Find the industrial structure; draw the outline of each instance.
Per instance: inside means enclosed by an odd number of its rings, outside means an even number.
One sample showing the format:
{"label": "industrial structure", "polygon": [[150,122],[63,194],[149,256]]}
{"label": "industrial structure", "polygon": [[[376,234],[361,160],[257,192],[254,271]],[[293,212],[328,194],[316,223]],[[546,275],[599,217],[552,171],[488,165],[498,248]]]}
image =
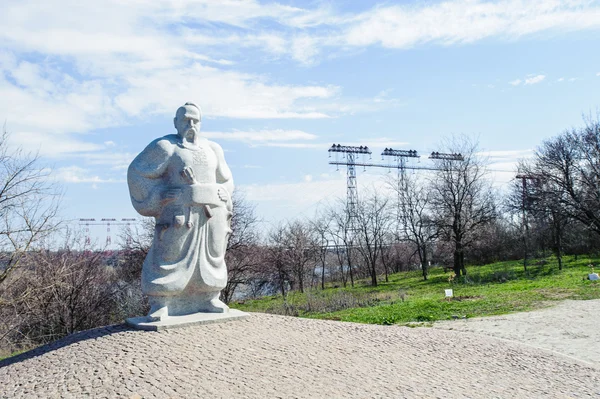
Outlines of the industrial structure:
{"label": "industrial structure", "polygon": [[[90,226],[106,226],[106,247],[112,244],[111,230],[111,226],[117,226],[122,225],[130,226],[133,224],[139,223],[136,218],[122,218],[119,220],[116,218],[102,218],[98,220],[95,218],[79,218],[79,224],[82,228],[85,236],[85,245],[91,245]],[[130,244],[131,239],[128,235],[127,240],[128,240],[127,244]]]}

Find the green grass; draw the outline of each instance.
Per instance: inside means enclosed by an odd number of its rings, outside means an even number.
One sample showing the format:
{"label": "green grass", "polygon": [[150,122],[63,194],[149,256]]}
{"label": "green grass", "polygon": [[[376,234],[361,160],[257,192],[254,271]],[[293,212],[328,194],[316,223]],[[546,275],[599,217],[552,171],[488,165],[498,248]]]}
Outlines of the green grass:
{"label": "green grass", "polygon": [[[234,308],[246,311],[286,314],[304,317],[376,324],[402,324],[425,323],[441,320],[487,316],[532,310],[551,305],[555,301],[567,299],[600,299],[600,283],[586,279],[591,263],[598,264],[600,258],[581,257],[577,260],[573,257],[564,257],[563,270],[559,272],[556,260],[552,258],[528,266],[528,272],[524,273],[522,261],[500,262],[483,266],[468,267],[468,278],[449,281],[450,272],[446,273],[440,268],[432,268],[428,281],[423,281],[420,271],[392,274],[387,282],[382,282],[376,287],[370,286],[367,280],[358,282],[354,288],[330,288],[315,290],[302,294],[295,292],[289,294],[285,301],[280,295],[230,304]],[[445,299],[444,292],[448,287],[454,289],[454,298],[450,300]]]}
{"label": "green grass", "polygon": [[0,352],[0,361],[11,357],[16,356],[22,353],[26,352],[31,349],[23,349],[13,352]]}

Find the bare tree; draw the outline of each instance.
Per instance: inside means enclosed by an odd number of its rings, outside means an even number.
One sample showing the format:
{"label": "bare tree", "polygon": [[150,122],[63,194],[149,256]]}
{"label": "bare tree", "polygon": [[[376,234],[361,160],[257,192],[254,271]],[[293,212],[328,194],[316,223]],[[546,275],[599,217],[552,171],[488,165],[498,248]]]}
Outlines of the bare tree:
{"label": "bare tree", "polygon": [[537,175],[542,183],[538,191],[539,198],[534,205],[546,211],[549,216],[550,222],[554,227],[554,247],[558,258],[561,252],[564,228],[569,219],[577,221],[600,236],[600,120],[588,120],[583,128],[568,130],[558,136],[546,141],[537,149],[531,162],[523,165],[524,172]]}
{"label": "bare tree", "polygon": [[496,209],[494,197],[490,182],[486,179],[487,171],[485,164],[479,156],[477,143],[466,137],[462,136],[453,138],[447,142],[445,151],[452,154],[459,153],[464,157],[464,161],[456,161],[445,159],[436,159],[436,169],[430,181],[431,199],[434,212],[434,219],[443,236],[451,242],[453,246],[454,257],[453,268],[456,275],[466,275],[465,260],[465,252],[476,239],[478,229],[496,218]]}
{"label": "bare tree", "polygon": [[[388,206],[389,200],[376,193],[373,193],[367,196],[365,200],[359,202],[357,220],[357,233],[359,250],[368,268],[372,285],[377,287],[377,267],[382,255],[383,247],[386,245],[385,240],[386,232],[388,232],[392,221]],[[385,277],[387,282],[388,277],[387,272]]]}
{"label": "bare tree", "polygon": [[535,244],[546,246],[549,241],[550,246],[558,261],[559,270],[562,270],[562,256],[564,243],[565,230],[571,219],[563,212],[560,197],[564,197],[566,192],[557,188],[553,182],[546,181],[543,174],[531,172],[536,169],[529,162],[521,162],[519,166],[520,173],[512,185],[508,195],[505,200],[505,205],[508,211],[514,216],[519,215],[521,220],[522,241],[524,249],[523,263],[525,271],[527,271],[527,261],[530,253],[535,251]]}
{"label": "bare tree", "polygon": [[260,264],[259,243],[260,239],[258,231],[258,226],[259,220],[255,213],[255,207],[247,201],[241,192],[238,190],[234,192],[233,201],[233,214],[231,222],[232,233],[228,242],[226,254],[226,261],[228,272],[228,281],[226,286],[221,293],[221,298],[225,303],[229,303],[240,286],[251,284],[251,280],[256,279],[256,267]]}
{"label": "bare tree", "polygon": [[[315,216],[315,219],[311,221],[311,228],[313,231],[315,236],[314,240],[315,250],[314,250],[321,264],[321,289],[325,290],[325,283],[326,269],[330,243],[332,243],[331,236],[333,220],[327,217],[327,213],[320,213]],[[342,280],[343,278],[343,269],[342,271]]]}
{"label": "bare tree", "polygon": [[285,227],[280,225],[271,229],[267,237],[267,244],[263,253],[263,260],[264,258],[263,268],[260,270],[267,280],[274,282],[285,299],[286,296],[286,289],[290,279],[290,274],[288,266],[285,260],[286,242],[286,234]]}
{"label": "bare tree", "polygon": [[118,273],[104,262],[105,253],[76,245],[78,241],[67,236],[66,244],[57,250],[42,249],[28,252],[22,259],[24,267],[15,270],[8,277],[0,292],[0,297],[2,301],[0,330],[4,339],[3,346],[13,346],[43,344],[74,332],[120,321],[124,315],[120,311],[120,290]]}
{"label": "bare tree", "polygon": [[347,280],[344,269],[346,265],[348,270],[347,274],[350,279],[351,286],[354,287],[354,268],[355,264],[354,251],[355,240],[354,237],[355,233],[351,225],[347,207],[344,200],[338,200],[335,205],[328,208],[326,212],[326,218],[332,221],[329,231],[331,237],[331,241],[335,243],[335,251],[344,287],[346,286]]}
{"label": "bare tree", "polygon": [[24,255],[43,239],[56,229],[58,222],[57,216],[60,197],[60,193],[55,184],[49,181],[50,170],[40,166],[39,156],[26,153],[21,149],[11,150],[8,143],[8,135],[5,130],[0,137],[0,284],[4,282],[12,271],[18,268]]}
{"label": "bare tree", "polygon": [[121,249],[121,257],[120,268],[121,278],[130,283],[139,283],[141,279],[142,266],[153,240],[155,228],[154,218],[144,217],[140,224],[128,225],[123,228],[119,236]]}
{"label": "bare tree", "polygon": [[397,194],[397,204],[399,235],[398,240],[406,240],[415,244],[419,260],[422,267],[422,274],[425,281],[428,277],[428,267],[429,259],[428,254],[431,250],[432,243],[439,234],[438,227],[433,218],[431,213],[432,193],[426,185],[422,184],[415,178],[401,174],[398,178],[390,182],[390,185]]}
{"label": "bare tree", "polygon": [[312,236],[309,224],[301,221],[293,221],[287,225],[284,231],[284,240],[283,242],[285,247],[284,258],[293,276],[299,292],[304,292],[306,278],[309,271],[313,271],[316,260],[316,255],[315,250],[317,246],[314,241],[314,237]]}

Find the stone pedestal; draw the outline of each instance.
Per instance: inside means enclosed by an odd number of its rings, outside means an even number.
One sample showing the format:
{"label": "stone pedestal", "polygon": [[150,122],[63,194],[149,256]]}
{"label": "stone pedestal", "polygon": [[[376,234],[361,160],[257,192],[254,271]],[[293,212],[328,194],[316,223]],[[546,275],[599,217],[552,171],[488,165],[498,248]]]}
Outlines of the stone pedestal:
{"label": "stone pedestal", "polygon": [[146,316],[132,318],[128,318],[126,321],[128,325],[136,329],[152,331],[158,331],[167,329],[184,327],[193,325],[217,323],[229,321],[249,317],[249,314],[235,309],[230,309],[224,313],[197,313],[180,316],[171,316],[163,320],[150,322]]}

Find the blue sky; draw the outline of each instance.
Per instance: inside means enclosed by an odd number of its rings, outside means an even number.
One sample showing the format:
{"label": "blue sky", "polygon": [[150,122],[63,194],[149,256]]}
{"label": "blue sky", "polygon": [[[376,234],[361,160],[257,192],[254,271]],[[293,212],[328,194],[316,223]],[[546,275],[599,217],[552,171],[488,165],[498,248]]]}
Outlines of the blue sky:
{"label": "blue sky", "polygon": [[[0,115],[12,137],[12,143],[40,153],[64,188],[63,215],[71,219],[136,216],[129,200],[125,177],[127,165],[153,139],[173,132],[172,119],[177,106],[191,100],[203,108],[202,132],[223,146],[237,185],[256,206],[258,215],[268,223],[313,213],[318,202],[345,195],[345,171],[329,167],[327,150],[332,143],[367,145],[378,155],[385,147],[419,150],[423,155],[437,149],[442,138],[451,134],[477,135],[495,170],[512,170],[516,159],[528,156],[541,141],[570,127],[583,125],[582,114],[596,113],[600,106],[600,2],[587,0],[491,1],[295,1],[101,1],[89,2],[0,0]],[[377,184],[384,170],[359,172],[359,186]],[[495,183],[501,188],[515,173],[494,172]]]}

